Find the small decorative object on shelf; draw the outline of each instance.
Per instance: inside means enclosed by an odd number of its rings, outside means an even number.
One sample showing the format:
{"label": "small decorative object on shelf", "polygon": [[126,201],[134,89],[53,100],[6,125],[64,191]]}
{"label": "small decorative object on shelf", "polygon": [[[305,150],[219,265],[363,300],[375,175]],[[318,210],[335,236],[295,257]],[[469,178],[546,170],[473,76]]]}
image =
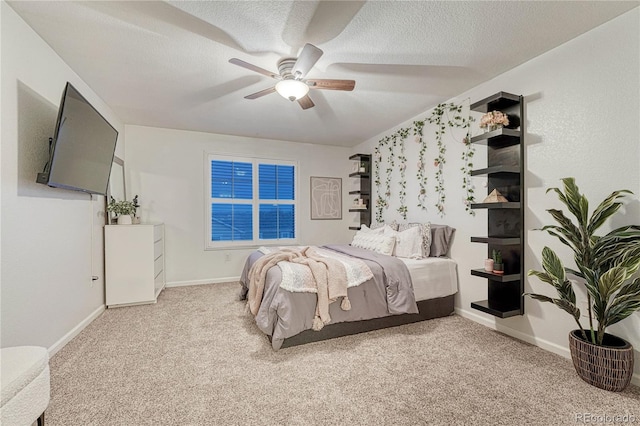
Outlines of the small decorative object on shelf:
{"label": "small decorative object on shelf", "polygon": [[493,273],[500,275],[504,274],[504,266],[502,258],[502,254],[500,250],[496,250],[494,249],[492,253],[493,267]]}
{"label": "small decorative object on shelf", "polygon": [[509,125],[508,115],[500,111],[490,111],[483,115],[480,121],[480,128],[486,129],[485,131],[489,132]]}
{"label": "small decorative object on shelf", "polygon": [[356,198],[354,201],[352,208],[355,209],[366,209],[367,207],[364,203],[364,201],[365,200]]}
{"label": "small decorative object on shelf", "polygon": [[483,203],[492,203],[507,202],[508,200],[496,189],[494,189],[483,201]]}
{"label": "small decorative object on shelf", "polygon": [[485,259],[484,264],[484,270],[487,272],[493,272],[494,262],[494,260],[492,259]]}

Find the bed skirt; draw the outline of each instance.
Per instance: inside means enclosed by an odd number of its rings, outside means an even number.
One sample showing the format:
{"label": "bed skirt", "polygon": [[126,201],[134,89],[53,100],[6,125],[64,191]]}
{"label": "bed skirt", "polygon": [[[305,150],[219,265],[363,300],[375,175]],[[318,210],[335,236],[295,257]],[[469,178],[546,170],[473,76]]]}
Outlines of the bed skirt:
{"label": "bed skirt", "polygon": [[450,295],[444,297],[425,300],[417,302],[419,313],[415,314],[409,314],[393,315],[385,317],[359,321],[338,323],[325,325],[323,329],[318,331],[306,330],[294,336],[284,339],[281,348],[285,348],[350,335],[381,329],[437,318],[448,316],[454,312],[454,295]]}

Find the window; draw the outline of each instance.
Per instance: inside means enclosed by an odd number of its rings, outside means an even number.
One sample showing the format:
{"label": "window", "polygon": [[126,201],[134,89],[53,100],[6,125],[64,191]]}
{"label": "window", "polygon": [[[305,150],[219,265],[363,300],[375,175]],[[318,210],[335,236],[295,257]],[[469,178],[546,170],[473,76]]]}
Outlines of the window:
{"label": "window", "polygon": [[205,174],[208,178],[206,202],[207,229],[206,248],[217,248],[234,246],[267,244],[272,243],[289,244],[294,242],[296,235],[296,164],[292,162],[253,158],[228,157],[211,154],[207,156],[205,164]]}

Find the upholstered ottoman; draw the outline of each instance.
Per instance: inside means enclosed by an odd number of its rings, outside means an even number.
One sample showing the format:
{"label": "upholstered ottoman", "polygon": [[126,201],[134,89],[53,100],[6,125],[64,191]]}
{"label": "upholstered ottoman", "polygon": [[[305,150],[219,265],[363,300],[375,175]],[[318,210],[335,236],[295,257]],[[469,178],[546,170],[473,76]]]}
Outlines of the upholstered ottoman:
{"label": "upholstered ottoman", "polygon": [[50,395],[50,380],[48,351],[44,348],[32,346],[0,348],[0,381],[1,391],[0,424],[4,426],[28,426],[37,420],[39,425],[44,425],[44,412],[49,403]]}

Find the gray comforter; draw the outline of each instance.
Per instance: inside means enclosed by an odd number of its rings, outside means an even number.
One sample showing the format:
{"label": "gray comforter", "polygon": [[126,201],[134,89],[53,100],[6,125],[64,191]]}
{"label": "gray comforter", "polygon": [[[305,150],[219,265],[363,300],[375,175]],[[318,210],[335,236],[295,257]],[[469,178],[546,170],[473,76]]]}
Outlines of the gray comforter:
{"label": "gray comforter", "polygon": [[[323,247],[342,253],[360,258],[368,265],[374,278],[362,284],[348,289],[348,296],[351,303],[351,310],[343,311],[340,307],[340,303],[331,303],[329,311],[332,323],[362,320],[383,317],[396,314],[417,313],[418,309],[415,300],[411,278],[405,264],[396,258],[380,254],[367,250],[346,245],[331,245]],[[294,293],[280,288],[281,272],[280,267],[272,267],[267,274],[262,302],[255,318],[257,326],[271,338],[273,349],[279,350],[284,340],[312,327],[316,307],[317,295],[313,293]],[[264,254],[256,251],[247,258],[240,282],[242,286],[240,297],[245,300],[248,290],[248,273],[254,262]]]}

